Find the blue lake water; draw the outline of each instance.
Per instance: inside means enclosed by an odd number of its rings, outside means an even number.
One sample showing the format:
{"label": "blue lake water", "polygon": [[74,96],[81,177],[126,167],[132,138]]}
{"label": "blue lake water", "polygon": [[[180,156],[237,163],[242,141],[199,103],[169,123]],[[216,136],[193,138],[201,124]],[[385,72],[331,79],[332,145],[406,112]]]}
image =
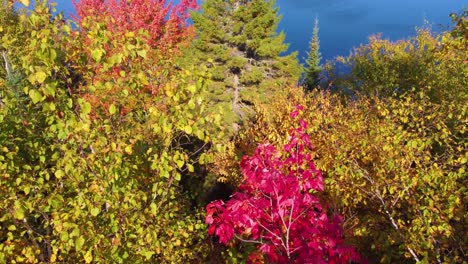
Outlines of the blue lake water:
{"label": "blue lake water", "polygon": [[[319,17],[319,35],[323,60],[327,60],[339,55],[347,55],[355,47],[366,42],[369,35],[381,33],[384,38],[395,40],[408,37],[415,34],[416,27],[421,27],[428,23],[434,31],[440,31],[451,26],[449,13],[461,11],[463,7],[468,7],[468,0],[276,0],[283,18],[278,28],[286,33],[286,42],[290,43],[290,51],[300,51],[299,57],[301,60],[305,57],[312,32],[315,17]],[[74,11],[70,0],[58,0],[58,9],[64,11],[67,15]]]}

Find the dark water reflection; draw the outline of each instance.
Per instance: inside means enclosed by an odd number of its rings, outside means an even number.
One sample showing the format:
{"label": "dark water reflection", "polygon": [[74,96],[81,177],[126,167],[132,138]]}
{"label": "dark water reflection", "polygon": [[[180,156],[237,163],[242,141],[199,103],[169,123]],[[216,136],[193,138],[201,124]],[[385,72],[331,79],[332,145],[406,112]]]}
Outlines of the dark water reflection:
{"label": "dark water reflection", "polygon": [[[416,27],[424,27],[426,19],[433,29],[438,31],[449,26],[450,22],[449,13],[461,11],[463,6],[468,7],[468,0],[276,0],[283,18],[278,30],[283,30],[286,34],[286,41],[291,44],[290,51],[296,50],[300,52],[299,59],[305,57],[312,31],[314,17],[318,16],[320,23],[320,31],[321,51],[324,59],[330,59],[338,55],[347,55],[354,47],[366,42],[369,35],[378,33],[382,33],[383,37],[394,40],[414,35]],[[73,11],[71,0],[58,0],[58,8],[69,14]]]}
{"label": "dark water reflection", "polygon": [[422,27],[427,24],[432,26],[434,31],[439,31],[450,26],[449,13],[461,11],[464,6],[468,6],[468,1],[455,0],[336,0],[277,0],[283,19],[279,28],[287,33],[286,40],[291,43],[290,50],[300,50],[300,58],[304,58],[310,38],[315,16],[320,19],[320,29],[321,51],[324,59],[330,59],[338,55],[347,55],[355,47],[366,42],[369,35],[378,33],[382,33],[383,37],[394,40],[408,37],[415,34],[416,27]]}

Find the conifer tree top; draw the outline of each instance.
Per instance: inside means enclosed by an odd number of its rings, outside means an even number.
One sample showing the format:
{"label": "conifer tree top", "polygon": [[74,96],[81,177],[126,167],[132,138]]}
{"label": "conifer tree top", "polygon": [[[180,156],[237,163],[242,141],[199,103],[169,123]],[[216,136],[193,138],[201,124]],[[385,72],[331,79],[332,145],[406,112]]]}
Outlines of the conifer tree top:
{"label": "conifer tree top", "polygon": [[202,3],[200,12],[193,13],[193,19],[197,34],[197,38],[193,44],[192,49],[187,52],[184,59],[189,63],[207,66],[212,78],[209,97],[213,107],[221,107],[225,114],[224,118],[226,127],[232,126],[237,127],[254,115],[252,105],[259,101],[264,102],[275,93],[280,91],[285,87],[297,83],[301,68],[296,58],[296,53],[289,55],[282,55],[288,50],[288,45],[284,43],[285,33],[276,33],[281,17],[273,0],[207,0]]}

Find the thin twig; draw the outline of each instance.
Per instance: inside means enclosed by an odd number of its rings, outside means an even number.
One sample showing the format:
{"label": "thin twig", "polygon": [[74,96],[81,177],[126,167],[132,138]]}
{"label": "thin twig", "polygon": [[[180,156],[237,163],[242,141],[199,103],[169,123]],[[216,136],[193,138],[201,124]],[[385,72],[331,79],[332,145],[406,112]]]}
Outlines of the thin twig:
{"label": "thin twig", "polygon": [[248,243],[263,244],[263,241],[259,240],[261,241],[253,240],[247,240],[240,237],[236,234],[235,235],[236,239],[240,240],[240,241]]}
{"label": "thin twig", "polygon": [[7,77],[9,77],[11,73],[11,72],[8,60],[6,54],[6,52],[4,51],[2,51],[2,56],[4,61],[4,65],[7,75]]}

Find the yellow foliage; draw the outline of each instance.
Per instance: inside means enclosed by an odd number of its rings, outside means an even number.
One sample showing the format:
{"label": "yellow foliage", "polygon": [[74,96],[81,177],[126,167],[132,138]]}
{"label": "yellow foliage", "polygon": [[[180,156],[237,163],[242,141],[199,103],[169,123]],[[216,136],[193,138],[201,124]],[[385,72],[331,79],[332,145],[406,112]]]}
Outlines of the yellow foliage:
{"label": "yellow foliage", "polygon": [[[460,43],[467,43],[465,38],[454,38],[449,31],[438,35],[431,33],[430,29],[419,29],[416,36],[408,39],[394,42],[375,36],[369,37],[369,43],[356,48],[352,54],[345,58],[341,57],[337,61],[328,63],[326,67],[334,85],[357,94],[384,97],[401,95],[414,89],[425,92],[433,102],[440,102],[447,100],[458,100],[462,102],[468,100],[466,96],[468,84],[468,55],[467,46]],[[339,68],[345,66],[351,69],[350,74],[342,74],[334,71],[337,66]]]}
{"label": "yellow foliage", "polygon": [[[88,33],[93,36],[84,40],[80,34],[64,24],[60,15],[52,17],[46,1],[36,1],[35,9],[14,18],[22,23],[9,24],[0,16],[1,26],[9,30],[1,31],[0,54],[7,54],[14,72],[9,76],[2,68],[0,75],[1,106],[0,111],[0,253],[0,263],[30,262],[91,263],[123,263],[128,261],[158,263],[203,262],[209,249],[205,239],[206,230],[201,209],[192,210],[191,197],[180,191],[180,185],[194,177],[198,157],[205,154],[208,145],[217,135],[209,132],[206,123],[215,132],[216,122],[204,113],[202,94],[207,85],[202,71],[176,71],[168,76],[153,75],[152,69],[168,66],[167,61],[157,61],[157,52],[140,43],[138,36],[127,35],[124,39],[108,41],[109,32],[96,25],[90,26]],[[167,96],[154,87],[147,87],[150,82],[164,85],[171,95]],[[114,56],[104,57],[107,45],[115,45]],[[92,57],[101,63],[91,61]]]}
{"label": "yellow foliage", "polygon": [[[298,88],[292,89],[267,106],[257,107],[257,121],[242,133],[236,145],[237,151],[249,155],[259,143],[270,142],[280,146],[286,139],[288,130],[297,125],[288,117],[292,107],[299,104],[305,106],[303,117],[308,123],[316,163],[326,177],[326,200],[345,215],[349,241],[355,244],[371,260],[391,263],[400,262],[407,258],[414,258],[411,254],[405,255],[410,248],[420,259],[427,258],[431,263],[436,257],[449,261],[459,261],[462,255],[457,249],[466,242],[462,235],[463,220],[466,216],[461,201],[466,193],[466,173],[461,169],[466,152],[466,142],[460,139],[465,138],[467,121],[466,108],[450,101],[443,105],[432,103],[424,92],[410,92],[399,98],[378,99],[361,97],[353,101],[345,101],[342,97],[325,92],[317,91],[305,96]],[[451,109],[449,117],[443,109]],[[452,254],[444,254],[449,249]]]}

